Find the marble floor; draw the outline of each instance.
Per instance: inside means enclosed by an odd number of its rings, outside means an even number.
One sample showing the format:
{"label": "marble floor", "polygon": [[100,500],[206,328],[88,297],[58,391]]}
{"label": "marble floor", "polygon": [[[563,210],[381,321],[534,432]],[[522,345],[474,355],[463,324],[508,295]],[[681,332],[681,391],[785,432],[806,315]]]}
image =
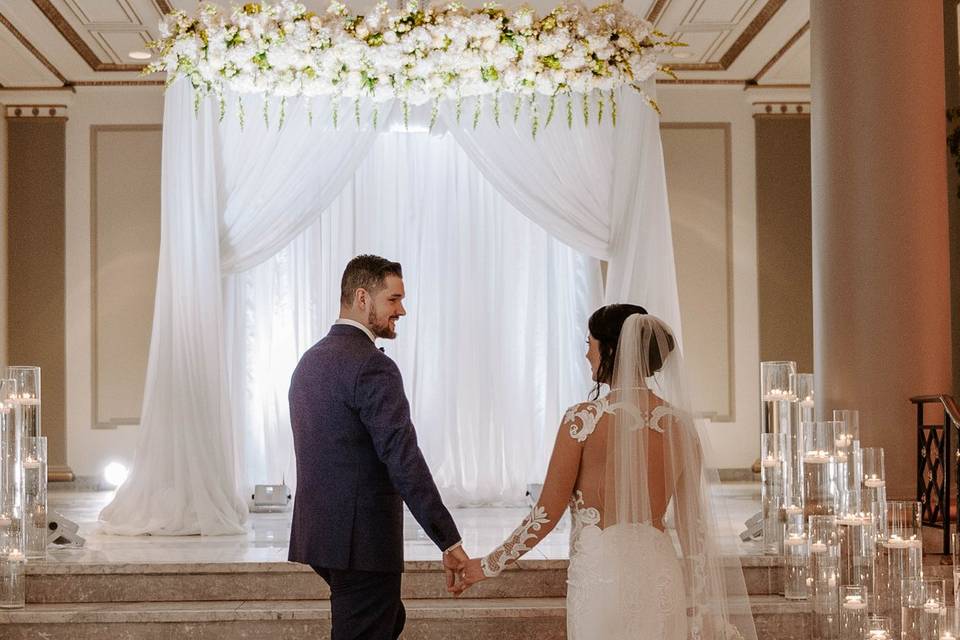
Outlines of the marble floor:
{"label": "marble floor", "polygon": [[[81,549],[51,547],[47,562],[56,563],[112,564],[119,563],[198,563],[281,562],[286,561],[291,517],[290,513],[252,513],[247,521],[247,534],[234,536],[147,536],[129,537],[105,535],[98,531],[97,514],[111,499],[112,492],[57,491],[52,485],[48,505],[80,525],[80,534],[86,538],[86,546]],[[528,509],[519,508],[469,508],[453,509],[452,514],[463,534],[465,547],[470,554],[486,553],[502,542],[523,519]],[[755,483],[724,483],[715,499],[720,511],[726,513],[726,531],[736,534],[742,529],[744,520],[759,510],[759,486]],[[439,559],[440,553],[408,512],[405,516],[405,558],[410,561]],[[553,532],[527,555],[530,560],[565,560],[568,553],[569,522],[566,516]],[[760,552],[757,543],[737,543],[726,551],[732,555],[754,555]]]}

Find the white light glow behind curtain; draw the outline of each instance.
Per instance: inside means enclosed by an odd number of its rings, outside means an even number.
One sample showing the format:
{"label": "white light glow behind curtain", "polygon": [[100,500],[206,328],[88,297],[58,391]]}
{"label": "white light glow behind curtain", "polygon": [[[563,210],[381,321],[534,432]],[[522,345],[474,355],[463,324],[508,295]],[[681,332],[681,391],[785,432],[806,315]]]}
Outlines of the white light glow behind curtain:
{"label": "white light glow behind curtain", "polygon": [[399,339],[379,342],[402,369],[419,439],[439,487],[450,504],[514,504],[523,497],[527,482],[540,482],[564,408],[585,398],[589,385],[589,368],[584,358],[586,319],[603,302],[599,262],[563,245],[517,211],[487,182],[450,135],[392,133],[379,136],[347,187],[319,219],[272,260],[226,279],[226,324],[232,400],[245,484],[295,481],[287,402],[288,381],[300,354],[325,334],[339,311],[339,279],[344,264],[357,253],[376,253],[403,263],[408,315],[398,324]]}

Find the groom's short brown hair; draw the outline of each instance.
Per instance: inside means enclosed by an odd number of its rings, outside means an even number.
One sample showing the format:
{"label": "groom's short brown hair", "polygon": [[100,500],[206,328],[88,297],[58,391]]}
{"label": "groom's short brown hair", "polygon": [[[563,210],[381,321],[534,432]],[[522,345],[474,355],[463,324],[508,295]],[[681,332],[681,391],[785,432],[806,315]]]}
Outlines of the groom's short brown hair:
{"label": "groom's short brown hair", "polygon": [[385,286],[386,275],[393,275],[402,278],[402,268],[400,263],[391,261],[379,256],[367,254],[357,256],[348,262],[341,279],[341,296],[340,301],[342,306],[348,306],[352,305],[356,290],[362,288],[372,295]]}

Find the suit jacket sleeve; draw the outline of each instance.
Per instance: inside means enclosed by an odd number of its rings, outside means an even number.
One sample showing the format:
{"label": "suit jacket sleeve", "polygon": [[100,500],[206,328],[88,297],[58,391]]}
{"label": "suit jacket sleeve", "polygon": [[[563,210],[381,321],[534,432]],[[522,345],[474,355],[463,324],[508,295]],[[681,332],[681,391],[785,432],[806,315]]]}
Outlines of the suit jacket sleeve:
{"label": "suit jacket sleeve", "polygon": [[442,501],[429,469],[418,445],[399,369],[391,359],[378,352],[365,362],[359,373],[355,390],[355,397],[361,420],[369,432],[379,458],[387,468],[392,483],[426,533],[441,550],[446,550],[460,541],[461,537],[451,516]]}

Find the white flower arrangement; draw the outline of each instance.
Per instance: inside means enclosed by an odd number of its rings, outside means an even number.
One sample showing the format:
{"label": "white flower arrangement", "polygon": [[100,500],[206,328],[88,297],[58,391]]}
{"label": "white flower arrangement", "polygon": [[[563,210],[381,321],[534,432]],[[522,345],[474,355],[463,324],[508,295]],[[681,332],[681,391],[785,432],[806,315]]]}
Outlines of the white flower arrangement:
{"label": "white flower arrangement", "polygon": [[[515,115],[522,99],[534,100],[537,94],[550,97],[549,122],[557,95],[582,94],[585,122],[588,118],[588,95],[599,92],[599,120],[603,114],[603,94],[609,95],[611,117],[616,120],[615,90],[628,86],[642,92],[641,84],[659,71],[672,75],[658,60],[662,53],[683,43],[673,42],[618,3],[601,5],[591,10],[578,5],[561,5],[541,18],[526,6],[510,11],[493,4],[470,10],[459,4],[422,8],[413,1],[403,10],[392,10],[382,1],[368,15],[356,15],[338,0],[331,3],[325,15],[310,13],[299,1],[283,0],[277,3],[252,2],[227,12],[214,4],[203,4],[193,18],[181,10],[166,16],[161,24],[161,39],[150,45],[160,56],[145,72],[166,71],[169,83],[184,75],[193,85],[197,101],[211,93],[220,101],[222,117],[224,90],[279,96],[329,96],[334,99],[401,100],[406,114],[409,106],[433,102],[435,116],[439,100],[457,100],[457,115],[464,97],[478,96],[474,125],[484,96],[496,95],[493,112],[499,124],[499,94],[510,93],[517,97]],[[573,117],[568,99],[567,120]]]}

